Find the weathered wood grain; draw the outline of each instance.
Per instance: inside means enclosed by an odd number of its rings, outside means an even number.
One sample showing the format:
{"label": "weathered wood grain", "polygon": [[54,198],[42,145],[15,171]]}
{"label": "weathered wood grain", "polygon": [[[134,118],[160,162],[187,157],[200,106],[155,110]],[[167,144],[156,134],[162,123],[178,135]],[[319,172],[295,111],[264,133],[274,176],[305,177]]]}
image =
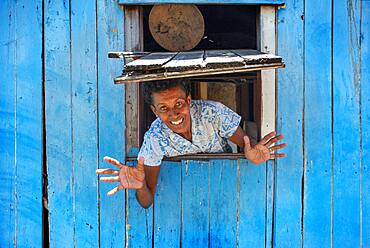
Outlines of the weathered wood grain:
{"label": "weathered wood grain", "polygon": [[255,50],[236,50],[232,51],[226,50],[208,50],[204,51],[181,52],[176,55],[173,53],[152,53],[141,58],[126,64],[124,73],[122,76],[115,79],[115,83],[128,83],[149,81],[174,78],[193,77],[198,76],[224,74],[236,73],[284,67],[281,57],[268,54],[263,54]]}
{"label": "weathered wood grain", "polygon": [[17,75],[15,82],[16,86],[16,135],[16,204],[16,245],[20,247],[42,247],[42,173],[43,159],[42,154],[43,150],[42,131],[42,60],[41,56],[42,52],[42,0],[36,0],[30,1],[22,0],[16,3],[16,53]]}
{"label": "weathered wood grain", "polygon": [[209,162],[192,161],[182,161],[182,233],[181,237],[182,247],[208,247],[209,243],[209,169]]}
{"label": "weathered wood grain", "polygon": [[190,52],[180,52],[170,61],[163,66],[164,70],[169,72],[173,72],[189,70],[194,70],[201,69],[203,65],[203,61],[204,51],[192,51]]}
{"label": "weathered wood grain", "polygon": [[[333,221],[333,247],[356,247],[360,246],[361,222],[360,217],[360,139],[361,135],[360,124],[360,34],[360,1],[348,1],[333,4],[333,112],[334,116],[333,123],[334,168]],[[343,66],[343,61],[346,61],[345,66]]]}
{"label": "weathered wood grain", "polygon": [[292,2],[286,2],[286,8],[278,10],[278,28],[278,44],[277,48],[279,55],[283,57],[286,64],[286,68],[278,71],[277,98],[277,132],[284,134],[284,141],[289,145],[284,150],[288,157],[276,160],[276,192],[274,230],[274,247],[299,247],[302,243],[302,237],[301,233],[302,225],[301,219],[302,215],[302,203],[303,147],[302,134],[303,116],[303,23],[302,16],[304,8],[303,0]]}
{"label": "weathered wood grain", "polygon": [[155,70],[153,69],[159,70],[163,67],[162,66],[172,59],[177,53],[176,52],[172,53],[162,53],[158,52],[160,53],[153,53],[146,55],[139,59],[133,61],[125,65],[125,70],[128,71],[138,71]]}
{"label": "weathered wood grain", "polygon": [[237,189],[238,173],[237,160],[232,161],[228,160],[210,160],[210,203],[209,207],[210,211],[210,247],[236,247],[237,243],[237,213],[238,209],[237,202]]}
{"label": "weathered wood grain", "polygon": [[[240,197],[256,197],[256,202],[239,199],[240,213],[255,214],[255,218],[239,217],[238,236],[239,248],[252,234],[241,235],[246,230],[263,234],[252,240],[251,244],[260,243],[263,237],[269,247],[269,224],[274,223],[274,247],[303,247],[330,246],[351,247],[356,246],[370,247],[369,153],[369,79],[369,19],[370,7],[367,1],[350,1],[334,4],[333,77],[334,106],[331,106],[330,61],[328,50],[332,49],[329,37],[331,21],[329,2],[306,2],[304,17],[302,2],[287,2],[286,9],[279,10],[279,52],[287,63],[287,68],[279,71],[278,98],[278,131],[282,131],[289,146],[286,150],[288,158],[277,161],[276,195],[272,194],[276,185],[267,182],[267,193],[249,191],[252,186],[262,191],[258,178],[271,178],[275,171],[264,168],[265,172],[258,171],[264,167],[240,167]],[[120,65],[108,65],[105,59],[107,47],[118,44],[120,27],[107,38],[103,32],[120,20],[112,20],[121,12],[114,2],[99,2],[81,3],[73,0],[71,13],[72,23],[72,52],[69,46],[69,3],[45,2],[45,96],[47,157],[49,178],[50,246],[60,246],[95,247],[99,245],[99,231],[101,246],[120,246],[124,240],[124,233],[119,233],[125,220],[121,210],[124,195],[102,199],[100,208],[101,227],[98,222],[99,209],[95,168],[107,151],[123,157],[124,153],[119,146],[124,144],[122,137],[109,144],[110,130],[123,134],[121,119],[123,108],[115,103],[123,100],[121,89],[108,84]],[[1,30],[0,43],[0,88],[0,160],[2,172],[0,180],[3,186],[0,192],[1,220],[0,229],[3,233],[0,243],[0,247],[38,247],[42,247],[41,205],[42,125],[41,28],[42,18],[40,2],[6,1],[0,7]],[[220,219],[233,211],[212,210],[219,202],[216,198],[216,190],[210,187],[213,181],[208,182],[208,166],[202,167],[205,162],[189,162],[188,175],[183,171],[183,193],[190,202],[181,202],[183,225],[176,226],[180,208],[168,212],[163,205],[177,192],[163,189],[161,205],[155,205],[154,226],[151,212],[138,207],[134,194],[130,192],[129,209],[131,246],[139,245],[151,247],[153,229],[155,246],[162,246],[161,242],[177,245],[182,227],[182,241],[192,247],[197,240],[206,246],[213,232],[224,238],[233,233],[230,226],[221,228]],[[331,140],[333,134],[334,144],[334,191],[331,193]],[[274,216],[262,213],[275,196],[276,204]],[[332,217],[335,224],[330,227],[328,223],[329,199],[333,200]],[[178,173],[178,168],[171,167],[163,181]],[[303,196],[301,186],[303,165],[305,166]],[[235,161],[216,161],[223,165],[235,163]],[[107,18],[106,10],[118,12]],[[334,117],[334,130],[330,128],[331,116]],[[105,197],[105,184],[100,191],[101,197]],[[251,204],[263,205],[263,199],[266,207],[256,208]],[[305,19],[305,34],[303,31],[301,17]],[[169,230],[173,230],[174,236],[164,235]],[[208,203],[209,198],[210,206],[200,206],[199,202]],[[360,27],[360,2],[363,9]],[[259,170],[243,173],[242,169]],[[229,181],[222,190],[235,182]],[[32,168],[32,174],[22,168]],[[210,239],[210,245],[220,240]],[[114,212],[108,213],[109,203]],[[263,224],[260,216],[267,216]],[[219,175],[210,167],[209,172]],[[234,198],[224,205],[233,204]],[[213,184],[217,189],[224,185]],[[304,124],[301,116],[304,108]],[[109,5],[114,9],[105,9]]]}
{"label": "weathered wood grain", "polygon": [[206,68],[211,69],[219,68],[236,67],[242,67],[246,64],[243,58],[235,53],[231,51],[225,50],[206,50],[205,52],[204,59],[204,63]]}
{"label": "weathered wood grain", "polygon": [[141,57],[145,55],[147,55],[151,52],[143,52],[135,51],[129,52],[131,51],[115,52],[109,51],[108,54],[108,58],[117,58],[121,59],[128,58],[136,59]]}
{"label": "weathered wood grain", "polygon": [[[98,150],[99,164],[99,168],[115,167],[103,161],[103,156],[110,156],[124,162],[125,158],[125,120],[124,89],[122,85],[113,85],[113,79],[115,75],[121,71],[123,64],[116,60],[108,59],[107,55],[109,51],[122,49],[124,44],[124,28],[122,24],[124,11],[115,1],[105,1],[99,0],[97,3],[97,43],[98,59],[97,63],[98,69],[98,134],[99,146]],[[100,222],[99,229],[100,234],[99,239],[100,243],[100,247],[122,247],[125,242],[125,193],[119,193],[118,196],[111,197],[107,196],[107,192],[114,186],[109,183],[99,183],[99,190],[100,199],[99,212]]]}
{"label": "weathered wood grain", "polygon": [[94,0],[89,1],[71,1],[71,36],[72,70],[72,126],[73,150],[72,154],[74,181],[75,220],[75,247],[95,247],[99,242],[98,194],[97,178],[95,171],[98,167],[98,133],[97,83],[96,24],[96,5]]}
{"label": "weathered wood grain", "polygon": [[238,240],[239,247],[265,247],[265,237],[266,197],[266,173],[265,164],[257,166],[250,163],[246,159],[241,159],[239,162],[239,181],[240,186],[239,197],[239,217]]}
{"label": "weathered wood grain", "polygon": [[265,229],[265,247],[268,248],[272,248],[273,247],[274,235],[274,224],[275,212],[274,208],[276,199],[276,182],[275,178],[276,172],[276,165],[275,160],[271,160],[266,162],[265,166],[266,166],[266,201],[266,206]]}
{"label": "weathered wood grain", "polygon": [[370,67],[368,66],[370,62],[370,2],[362,1],[362,11],[361,28],[362,32],[361,49],[361,105],[362,145],[361,149],[362,155],[362,163],[360,183],[362,183],[361,191],[362,209],[362,231],[360,239],[362,247],[370,247],[370,172],[370,83]]}
{"label": "weathered wood grain", "polygon": [[181,173],[182,168],[180,162],[162,162],[155,196],[154,211],[154,247],[160,247],[164,246],[173,247],[180,247],[181,214]]}
{"label": "weathered wood grain", "polygon": [[[260,72],[261,84],[261,109],[261,123],[260,132],[262,137],[270,132],[275,130],[276,112],[276,70],[264,70]],[[271,53],[271,57],[275,58],[276,48],[276,10],[274,6],[261,6],[260,10],[259,27],[258,31],[260,35],[260,46],[262,52]],[[261,55],[264,56],[269,56],[267,55]]]}
{"label": "weathered wood grain", "polygon": [[[276,130],[276,70],[263,70],[260,72],[261,88],[261,104],[255,106],[260,106],[261,110],[260,109],[261,123],[259,133],[261,137],[263,137],[270,132]],[[259,47],[261,52],[276,54],[276,24],[276,6],[261,6],[260,9],[259,24],[257,27],[257,35],[259,35]],[[274,187],[275,179],[274,181],[275,169],[275,161],[268,161],[264,166],[266,166],[266,206],[265,229],[266,227],[265,236],[265,247],[272,247],[273,233],[274,195],[275,188]]]}
{"label": "weathered wood grain", "polygon": [[125,84],[143,82],[147,82],[155,80],[171,79],[180,78],[186,78],[193,77],[218,75],[234,73],[240,73],[268,69],[274,69],[284,67],[284,65],[280,63],[275,63],[273,64],[262,64],[250,65],[243,67],[235,68],[231,67],[227,68],[220,68],[206,69],[190,71],[181,72],[180,70],[171,72],[163,72],[144,74],[128,74],[115,78],[114,81],[117,84]]}
{"label": "weathered wood grain", "polygon": [[44,33],[45,45],[45,101],[46,149],[48,181],[49,234],[49,241],[50,247],[72,247],[75,241],[74,230],[74,220],[75,214],[74,210],[73,187],[72,140],[71,84],[71,70],[70,31],[69,4],[64,5],[62,2],[46,2],[44,14],[48,22],[45,23]]}
{"label": "weathered wood grain", "polygon": [[[139,112],[139,86],[136,84],[126,84],[125,87],[125,130],[126,154],[128,154],[131,148],[139,148],[139,125],[138,121],[139,117],[138,110]],[[124,11],[124,45],[126,51],[143,51],[143,28],[142,11],[141,7],[137,6],[125,6]],[[124,61],[127,63],[129,60]]]}
{"label": "weathered wood grain", "polygon": [[0,247],[14,247],[16,240],[16,200],[15,196],[16,186],[16,182],[15,178],[16,172],[15,142],[16,130],[16,106],[15,102],[16,92],[16,53],[17,49],[16,42],[16,18],[15,5],[14,1],[9,0],[4,2],[0,6],[0,19],[2,34],[0,37],[0,68],[2,72],[0,75],[0,152],[0,165],[2,173],[0,175],[0,182],[2,186],[0,189],[0,219],[0,230],[2,234],[0,241]]}
{"label": "weathered wood grain", "polygon": [[197,4],[252,4],[256,5],[260,4],[273,5],[281,5],[285,3],[287,1],[279,0],[180,0],[159,0],[155,1],[151,0],[119,0],[120,5],[121,4],[141,4],[145,5],[150,4],[158,4],[163,3],[161,4],[170,3],[176,3]]}
{"label": "weathered wood grain", "polygon": [[332,1],[311,1],[306,3],[305,34],[304,32],[305,42],[305,86],[304,104],[305,108],[304,115],[304,159],[305,163],[304,178],[303,225],[304,247],[313,247],[319,244],[323,247],[330,247],[331,241],[331,237],[332,185],[332,160],[333,156],[332,137],[332,84],[331,67],[332,63],[331,52],[332,43],[331,42],[331,15]]}
{"label": "weathered wood grain", "polygon": [[[136,190],[127,190],[126,201],[127,201],[126,218],[126,234],[128,239],[126,242],[126,247],[139,248],[148,248],[152,247],[153,231],[153,205],[147,209],[142,208],[139,204],[136,199]],[[131,166],[137,166],[137,161],[128,163]]]}
{"label": "weathered wood grain", "polygon": [[[234,53],[238,55],[243,58],[246,65],[261,64],[279,63],[283,62],[281,57],[274,54],[266,53],[262,53],[256,50],[248,49],[240,49],[236,50],[230,50]],[[269,29],[269,33],[273,32],[274,34],[274,25]],[[274,15],[271,14],[273,19]],[[270,47],[271,50],[274,47]],[[269,52],[273,53],[273,50]],[[264,38],[263,34],[261,36]],[[266,49],[265,47],[264,50]]]}

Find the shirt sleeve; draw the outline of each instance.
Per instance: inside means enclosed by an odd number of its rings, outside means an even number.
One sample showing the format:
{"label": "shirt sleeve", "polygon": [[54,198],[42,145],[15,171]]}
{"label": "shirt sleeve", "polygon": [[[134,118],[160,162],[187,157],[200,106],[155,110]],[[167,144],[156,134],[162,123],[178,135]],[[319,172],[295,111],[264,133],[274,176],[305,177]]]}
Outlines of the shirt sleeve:
{"label": "shirt sleeve", "polygon": [[220,136],[224,138],[230,138],[235,132],[240,123],[241,119],[241,116],[223,104],[218,102],[214,102],[216,119],[215,123],[216,127],[219,131]]}
{"label": "shirt sleeve", "polygon": [[144,164],[147,166],[156,166],[160,165],[164,155],[157,139],[151,135],[145,134],[144,139],[144,141],[141,147],[138,155],[138,159],[141,157],[145,158],[144,159]]}

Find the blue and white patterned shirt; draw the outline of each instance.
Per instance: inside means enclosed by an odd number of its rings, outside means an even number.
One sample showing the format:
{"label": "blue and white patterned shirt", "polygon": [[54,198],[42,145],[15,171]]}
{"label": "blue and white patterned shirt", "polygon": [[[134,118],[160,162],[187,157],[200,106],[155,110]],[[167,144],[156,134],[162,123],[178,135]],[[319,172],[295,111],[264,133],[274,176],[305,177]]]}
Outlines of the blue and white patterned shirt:
{"label": "blue and white patterned shirt", "polygon": [[150,129],[145,133],[144,140],[139,152],[138,157],[144,157],[144,163],[148,166],[159,166],[164,156],[170,157],[188,154],[203,153],[211,153],[230,152],[231,150],[226,140],[234,134],[240,122],[241,118],[239,115],[221,103],[207,100],[192,100],[190,107],[190,112],[192,124],[192,142],[175,133],[165,124],[158,118],[152,123]]}

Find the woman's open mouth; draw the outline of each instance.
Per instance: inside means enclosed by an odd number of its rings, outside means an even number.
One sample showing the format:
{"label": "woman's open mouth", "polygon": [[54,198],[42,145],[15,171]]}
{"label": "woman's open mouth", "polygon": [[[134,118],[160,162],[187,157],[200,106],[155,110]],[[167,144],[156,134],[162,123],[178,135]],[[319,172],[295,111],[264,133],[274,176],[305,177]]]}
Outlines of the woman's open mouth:
{"label": "woman's open mouth", "polygon": [[170,121],[171,124],[177,126],[177,125],[181,125],[183,123],[184,119],[185,118],[182,118],[176,121]]}

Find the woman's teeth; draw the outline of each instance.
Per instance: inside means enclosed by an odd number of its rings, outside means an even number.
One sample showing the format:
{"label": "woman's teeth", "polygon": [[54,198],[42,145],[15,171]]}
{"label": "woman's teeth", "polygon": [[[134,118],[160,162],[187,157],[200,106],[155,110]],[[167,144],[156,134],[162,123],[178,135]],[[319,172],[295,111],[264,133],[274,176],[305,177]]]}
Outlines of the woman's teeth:
{"label": "woman's teeth", "polygon": [[170,120],[171,124],[176,125],[178,125],[182,123],[184,119],[183,117],[182,119],[181,119],[177,121],[171,121]]}

